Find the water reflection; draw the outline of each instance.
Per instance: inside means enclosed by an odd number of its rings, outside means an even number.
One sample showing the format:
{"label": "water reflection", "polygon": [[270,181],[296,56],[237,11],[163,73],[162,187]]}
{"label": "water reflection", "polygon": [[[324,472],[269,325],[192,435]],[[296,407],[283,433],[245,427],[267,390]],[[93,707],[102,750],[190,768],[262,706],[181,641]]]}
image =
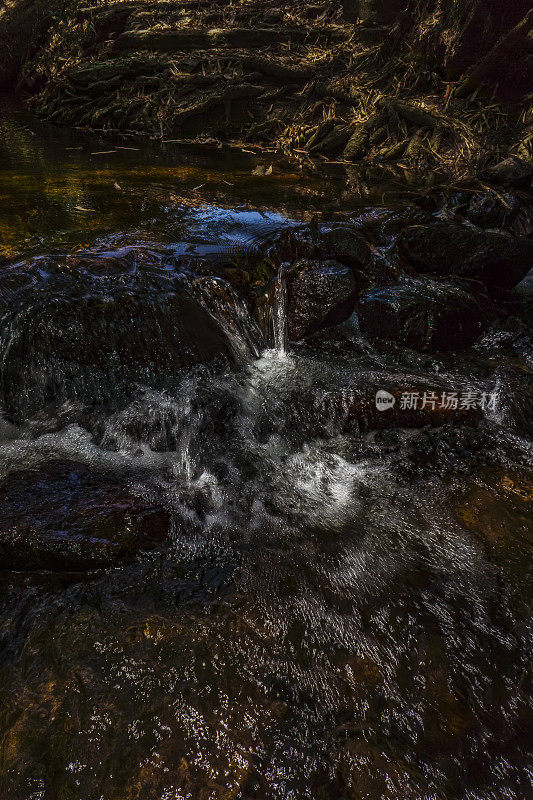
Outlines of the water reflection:
{"label": "water reflection", "polygon": [[272,222],[282,222],[287,218],[305,218],[323,202],[333,198],[331,182],[321,177],[307,180],[303,187],[301,173],[283,159],[276,158],[272,176],[263,177],[252,174],[256,164],[266,162],[276,156],[266,154],[255,156],[227,148],[201,148],[196,152],[171,144],[130,143],[116,144],[80,133],[76,134],[40,124],[20,110],[0,119],[0,231],[3,256],[11,257],[22,252],[40,252],[46,249],[76,249],[113,238],[115,246],[135,240],[164,242],[233,239],[247,237]]}

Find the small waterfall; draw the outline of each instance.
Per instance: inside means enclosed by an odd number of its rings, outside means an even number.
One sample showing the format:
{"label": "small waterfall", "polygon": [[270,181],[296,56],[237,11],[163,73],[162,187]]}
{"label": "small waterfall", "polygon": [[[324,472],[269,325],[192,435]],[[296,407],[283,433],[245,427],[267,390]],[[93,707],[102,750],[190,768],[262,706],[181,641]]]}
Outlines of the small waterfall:
{"label": "small waterfall", "polygon": [[272,316],[273,333],[275,350],[281,355],[286,354],[287,344],[287,287],[285,275],[287,263],[282,263],[279,268],[278,274],[275,280],[274,285]]}
{"label": "small waterfall", "polygon": [[233,290],[228,283],[219,278],[202,278],[196,282],[195,291],[203,306],[222,328],[227,337],[237,361],[246,362],[259,356],[262,346],[262,338],[260,330],[250,316],[244,303]]}

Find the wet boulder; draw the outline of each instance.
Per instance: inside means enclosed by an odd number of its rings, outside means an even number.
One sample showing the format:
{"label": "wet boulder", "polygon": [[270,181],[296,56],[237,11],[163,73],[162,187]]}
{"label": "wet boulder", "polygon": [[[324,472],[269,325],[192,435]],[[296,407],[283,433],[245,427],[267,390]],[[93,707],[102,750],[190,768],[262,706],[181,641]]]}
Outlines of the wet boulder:
{"label": "wet boulder", "polygon": [[436,351],[459,350],[470,346],[490,320],[490,305],[485,297],[475,297],[463,288],[451,283],[442,283],[426,278],[416,278],[395,285],[370,289],[360,295],[357,312],[361,331],[364,336],[372,340],[386,339],[419,351]]}
{"label": "wet boulder", "polygon": [[525,189],[530,188],[533,180],[533,166],[515,155],[505,159],[494,166],[487,169],[482,173],[482,178],[487,181],[500,185],[520,189]]}
{"label": "wet boulder", "polygon": [[372,257],[372,251],[359,230],[352,226],[342,224],[326,228],[320,232],[318,241],[321,252],[328,258],[332,258],[344,265],[349,266],[360,283],[366,283],[366,273]]}
{"label": "wet boulder", "polygon": [[399,233],[408,226],[427,224],[432,221],[431,214],[414,206],[408,206],[403,208],[370,207],[362,210],[352,217],[352,223],[366,240],[377,246],[388,247],[395,241]]}
{"label": "wet boulder", "polygon": [[502,194],[490,191],[482,195],[473,197],[466,210],[466,218],[473,224],[483,228],[494,228],[504,230],[516,236],[530,236],[533,232],[533,206],[515,193],[509,192]]}
{"label": "wet boulder", "polygon": [[236,361],[248,360],[253,357],[258,355],[264,344],[260,331],[251,317],[245,304],[234,290],[229,282],[216,277],[203,277],[193,281],[192,288],[203,308],[209,311],[213,318],[219,321],[224,331]]}
{"label": "wet boulder", "polygon": [[288,420],[292,426],[298,425],[310,438],[322,438],[340,434],[386,430],[394,428],[402,429],[456,425],[475,421],[480,418],[482,411],[480,402],[467,402],[457,388],[443,382],[429,384],[419,376],[413,375],[395,376],[389,373],[369,372],[362,371],[348,386],[317,391],[315,386],[309,393],[301,390],[291,398],[292,405]]}
{"label": "wet boulder", "polygon": [[282,276],[275,279],[265,294],[258,299],[255,310],[255,317],[266,339],[272,342],[272,333],[277,320],[286,326],[287,336],[290,341],[297,341],[320,330],[344,322],[352,315],[357,299],[357,282],[350,268],[335,261],[300,260],[289,267]]}
{"label": "wet boulder", "polygon": [[438,220],[429,225],[412,226],[404,230],[398,238],[398,248],[401,256],[418,272],[439,276],[456,275],[465,278],[479,280],[490,290],[508,289],[520,282],[530,269],[533,261],[533,240],[522,237],[514,237],[503,232],[483,230],[474,226],[454,221]]}
{"label": "wet boulder", "polygon": [[272,240],[266,251],[266,256],[275,263],[287,261],[293,262],[301,259],[318,260],[333,259],[343,265],[351,268],[358,280],[364,282],[364,273],[372,257],[372,249],[366,241],[358,222],[353,223],[327,223],[319,224],[315,218],[311,223],[295,228],[281,230]]}
{"label": "wet boulder", "polygon": [[294,265],[287,281],[287,320],[288,336],[290,340],[297,340],[326,327],[343,322],[352,314],[356,304],[357,292],[357,283],[351,270],[345,266],[335,261],[302,261]]}
{"label": "wet boulder", "polygon": [[[523,361],[510,361],[506,364],[504,360],[495,370],[494,376],[497,401],[494,414],[499,423],[520,433],[529,438],[533,437],[533,374]],[[531,348],[532,341],[530,336],[528,353],[533,352]]]}
{"label": "wet boulder", "polygon": [[[0,348],[2,352],[2,384],[4,408],[13,419],[19,420],[32,415],[47,405],[71,401],[84,403],[119,402],[129,399],[135,383],[158,388],[181,369],[221,358],[233,357],[229,341],[221,325],[203,305],[184,278],[118,274],[100,277],[73,273],[52,275],[34,280],[7,298],[8,311],[2,319],[0,331]],[[0,287],[5,276],[0,275]]]}
{"label": "wet boulder", "polygon": [[136,495],[122,478],[110,473],[93,471],[80,464],[65,462],[54,462],[43,466],[11,473],[0,482],[0,558],[3,569],[18,570],[54,570],[81,571],[108,566],[130,559],[141,549],[151,549],[166,538],[169,528],[169,515],[164,509]]}

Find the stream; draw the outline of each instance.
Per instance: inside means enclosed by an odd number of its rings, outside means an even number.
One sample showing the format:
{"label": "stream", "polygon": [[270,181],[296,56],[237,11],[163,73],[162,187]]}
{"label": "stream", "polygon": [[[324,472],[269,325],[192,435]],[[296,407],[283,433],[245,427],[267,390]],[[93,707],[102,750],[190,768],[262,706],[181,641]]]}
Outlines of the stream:
{"label": "stream", "polygon": [[[334,222],[355,216],[341,176],[298,168],[274,154],[208,150],[186,154],[176,146],[100,140],[39,125],[15,108],[0,121],[1,386],[4,412],[0,424],[0,798],[13,800],[525,800],[531,790],[531,558],[531,344],[520,321],[527,287],[512,300],[511,323],[496,323],[464,352],[433,353],[376,345],[361,334],[356,315],[295,342],[288,334],[287,264],[279,269],[269,301],[273,335],[266,335],[239,296],[228,258],[247,258],[267,241],[320,219]],[[473,417],[413,418],[396,391],[450,393],[477,397]],[[375,180],[359,205],[395,209],[413,195],[413,186]],[[393,397],[393,410],[379,410],[375,397]]]}

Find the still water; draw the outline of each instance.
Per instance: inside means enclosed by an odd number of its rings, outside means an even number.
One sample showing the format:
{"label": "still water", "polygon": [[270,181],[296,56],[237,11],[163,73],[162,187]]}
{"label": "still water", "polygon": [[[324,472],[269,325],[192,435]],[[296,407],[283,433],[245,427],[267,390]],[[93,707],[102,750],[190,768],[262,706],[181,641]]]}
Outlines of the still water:
{"label": "still water", "polygon": [[[12,109],[10,114],[0,117],[0,176],[1,242],[3,253],[10,256],[59,248],[67,250],[132,242],[213,243],[248,238],[261,229],[278,226],[288,218],[304,218],[338,198],[339,184],[317,175],[302,182],[302,171],[273,153],[248,152],[208,144],[186,152],[176,144],[146,143],[127,140],[117,143],[105,139],[42,125],[21,110]],[[267,176],[252,173],[267,170],[274,161],[272,174]]]}
{"label": "still water", "polygon": [[[383,800],[526,800],[532,787],[530,762],[531,522],[530,444],[524,425],[527,401],[518,378],[528,374],[529,347],[507,330],[491,332],[466,355],[430,356],[394,348],[377,350],[359,335],[356,318],[297,345],[285,342],[283,283],[277,295],[278,337],[266,343],[236,298],[214,309],[199,302],[198,347],[219,347],[209,327],[213,312],[228,343],[210,366],[175,366],[171,332],[158,316],[158,336],[149,341],[150,318],[180,290],[179,275],[167,292],[172,256],[217,254],[233,244],[257,243],[316,214],[348,214],[342,179],[312,174],[273,157],[227,152],[184,154],[177,147],[99,141],[40,127],[20,112],[0,122],[0,219],[4,297],[16,290],[21,301],[2,320],[2,383],[6,412],[0,426],[0,741],[0,797],[4,800]],[[496,403],[469,423],[407,428],[399,413],[389,429],[354,411],[354,398],[396,385],[433,385],[437,382],[492,393]],[[107,330],[98,319],[110,297],[139,296],[146,307],[121,316],[121,330]],[[89,252],[92,261],[59,261],[56,254]],[[77,354],[70,333],[81,320],[84,336]],[[157,368],[138,372],[139,353]],[[168,348],[149,359],[143,347]],[[273,163],[273,176],[251,174]],[[51,386],[60,402],[43,402]],[[125,352],[123,342],[145,342]],[[16,374],[17,360],[29,368]]]}

